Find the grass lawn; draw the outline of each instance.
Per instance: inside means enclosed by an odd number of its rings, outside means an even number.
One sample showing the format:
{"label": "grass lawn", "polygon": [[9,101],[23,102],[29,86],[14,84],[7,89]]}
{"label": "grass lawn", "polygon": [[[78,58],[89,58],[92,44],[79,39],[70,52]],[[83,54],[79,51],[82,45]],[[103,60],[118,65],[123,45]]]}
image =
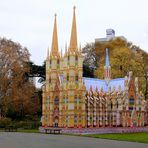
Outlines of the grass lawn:
{"label": "grass lawn", "polygon": [[[39,130],[37,129],[17,129],[17,132],[28,133],[39,133]],[[3,129],[0,129],[0,132],[4,132],[5,131],[4,127]]]}
{"label": "grass lawn", "polygon": [[139,142],[144,143],[148,143],[148,132],[144,132],[146,133],[126,133],[122,134],[124,133],[120,134],[96,134],[86,135],[84,136],[98,138],[106,139],[119,140],[124,141]]}
{"label": "grass lawn", "polygon": [[37,129],[18,129],[17,132],[28,133],[39,133],[39,130]]}

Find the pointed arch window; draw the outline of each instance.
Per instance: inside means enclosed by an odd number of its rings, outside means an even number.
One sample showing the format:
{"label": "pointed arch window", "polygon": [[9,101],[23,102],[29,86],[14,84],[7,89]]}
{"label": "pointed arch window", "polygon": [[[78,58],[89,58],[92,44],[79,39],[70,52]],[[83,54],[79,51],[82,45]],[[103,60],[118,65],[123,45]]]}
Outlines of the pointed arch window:
{"label": "pointed arch window", "polygon": [[51,77],[49,77],[49,83],[51,83]]}
{"label": "pointed arch window", "polygon": [[75,59],[75,64],[78,65],[78,56],[76,54]]}
{"label": "pointed arch window", "polygon": [[54,100],[54,104],[57,105],[59,104],[59,98],[56,96]]}
{"label": "pointed arch window", "polygon": [[70,62],[70,56],[68,54],[68,66]]}
{"label": "pointed arch window", "polygon": [[76,105],[77,102],[77,96],[75,94],[74,101]]}
{"label": "pointed arch window", "polygon": [[113,107],[112,101],[111,104],[111,111]]}
{"label": "pointed arch window", "polygon": [[74,123],[77,123],[77,115],[75,115],[74,118]]}
{"label": "pointed arch window", "polygon": [[77,76],[76,74],[75,79],[76,84],[78,84],[78,74]]}
{"label": "pointed arch window", "polygon": [[134,106],[134,97],[132,95],[129,100],[129,110],[132,111]]}
{"label": "pointed arch window", "polygon": [[116,106],[118,110],[119,105],[117,100],[117,102]]}
{"label": "pointed arch window", "polygon": [[57,68],[59,68],[60,62],[59,58],[58,60],[57,58]]}
{"label": "pointed arch window", "polygon": [[68,61],[70,61],[70,56],[68,54]]}
{"label": "pointed arch window", "polygon": [[67,73],[67,84],[69,81],[69,75]]}
{"label": "pointed arch window", "polygon": [[68,116],[66,116],[66,123],[68,123]]}
{"label": "pointed arch window", "polygon": [[49,105],[50,101],[50,97],[47,97],[47,105]]}

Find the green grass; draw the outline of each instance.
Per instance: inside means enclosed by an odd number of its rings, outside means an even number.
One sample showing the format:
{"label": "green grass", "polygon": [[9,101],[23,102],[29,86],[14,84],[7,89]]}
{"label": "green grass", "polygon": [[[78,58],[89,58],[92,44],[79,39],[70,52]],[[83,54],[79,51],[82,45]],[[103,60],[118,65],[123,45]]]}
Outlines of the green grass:
{"label": "green grass", "polygon": [[39,130],[37,129],[18,129],[17,132],[28,133],[39,133]]}
{"label": "green grass", "polygon": [[[18,129],[17,132],[28,133],[39,133],[39,130],[37,129]],[[5,130],[4,129],[0,129],[0,132],[4,132]]]}
{"label": "green grass", "polygon": [[108,139],[115,140],[126,141],[135,142],[148,143],[148,132],[144,132],[146,133],[126,133],[122,134],[124,133],[120,134],[98,134],[84,135],[84,136],[97,138]]}

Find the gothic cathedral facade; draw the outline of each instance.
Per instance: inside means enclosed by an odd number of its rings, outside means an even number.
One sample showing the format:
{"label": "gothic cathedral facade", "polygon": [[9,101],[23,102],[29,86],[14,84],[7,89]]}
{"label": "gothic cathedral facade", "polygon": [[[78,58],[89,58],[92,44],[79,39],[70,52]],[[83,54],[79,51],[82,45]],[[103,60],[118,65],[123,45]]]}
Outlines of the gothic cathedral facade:
{"label": "gothic cathedral facade", "polygon": [[76,22],[75,9],[74,7],[71,35],[69,48],[65,47],[65,51],[64,55],[59,52],[58,43],[58,39],[56,19],[56,14],[55,16],[53,33],[51,51],[48,50],[46,62],[46,80],[43,86],[42,116],[42,126],[70,128],[87,127],[91,127],[122,126],[126,127],[131,126],[144,126],[146,123],[146,102],[143,97],[142,93],[139,93],[138,86],[138,78],[132,79],[132,73],[130,72],[128,77],[115,79],[111,79],[111,68],[109,62],[108,49],[106,49],[106,54],[105,73],[104,80],[93,78],[87,78],[83,77],[83,57],[81,47],[78,48],[77,41],[77,35]]}

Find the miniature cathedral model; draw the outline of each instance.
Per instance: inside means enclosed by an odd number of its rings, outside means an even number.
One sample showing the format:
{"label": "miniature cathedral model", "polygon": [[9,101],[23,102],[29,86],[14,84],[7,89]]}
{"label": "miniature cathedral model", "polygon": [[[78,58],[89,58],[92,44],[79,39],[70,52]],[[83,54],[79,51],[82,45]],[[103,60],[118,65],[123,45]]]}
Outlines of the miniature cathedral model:
{"label": "miniature cathedral model", "polygon": [[65,47],[65,52],[63,56],[59,51],[58,44],[58,37],[56,19],[56,14],[54,20],[54,27],[53,32],[52,43],[50,51],[48,50],[46,62],[46,79],[45,83],[43,87],[43,94],[42,117],[42,126],[45,127],[47,126],[52,127],[61,127],[65,128],[68,127],[72,128],[83,127],[96,127],[117,126],[121,126],[125,127],[132,126],[144,126],[145,124],[146,102],[143,97],[142,93],[139,93],[138,86],[138,78],[132,79],[132,73],[130,72],[128,77],[123,78],[111,79],[111,67],[109,61],[109,56],[108,49],[106,49],[106,62],[104,68],[104,78],[103,80],[95,78],[87,78],[83,77],[83,58],[81,48],[78,48],[77,41],[77,33],[76,24],[75,7],[73,13],[73,18],[71,34],[70,43],[69,48]]}

